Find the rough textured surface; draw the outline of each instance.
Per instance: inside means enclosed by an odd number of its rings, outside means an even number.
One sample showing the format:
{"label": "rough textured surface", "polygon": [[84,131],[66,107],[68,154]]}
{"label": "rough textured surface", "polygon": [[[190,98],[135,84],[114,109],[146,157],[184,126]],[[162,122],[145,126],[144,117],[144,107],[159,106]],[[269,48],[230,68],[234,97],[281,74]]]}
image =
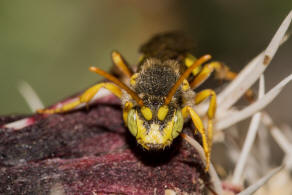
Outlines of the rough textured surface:
{"label": "rough textured surface", "polygon": [[[124,126],[121,115],[121,109],[118,100],[110,96],[103,99],[89,109],[85,109],[60,115],[52,115],[45,118],[40,117],[34,125],[18,130],[0,129],[0,194],[106,194],[110,193],[119,194],[163,194],[167,188],[179,192],[195,192],[199,194],[203,193],[208,182],[208,176],[204,173],[204,168],[195,150],[180,138],[175,141],[172,146],[164,151],[156,152],[145,151],[137,145],[135,140]],[[14,117],[0,117],[0,121],[13,121]],[[185,124],[185,131],[190,132],[189,125]]]}

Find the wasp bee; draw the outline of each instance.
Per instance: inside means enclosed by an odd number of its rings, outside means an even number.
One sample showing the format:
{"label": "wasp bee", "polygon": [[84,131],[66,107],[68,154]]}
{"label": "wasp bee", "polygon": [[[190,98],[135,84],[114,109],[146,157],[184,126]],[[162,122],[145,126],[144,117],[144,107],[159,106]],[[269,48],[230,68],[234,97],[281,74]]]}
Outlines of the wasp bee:
{"label": "wasp bee", "polygon": [[[93,86],[80,95],[76,101],[65,104],[60,108],[56,108],[40,110],[39,112],[49,114],[66,112],[78,107],[80,104],[89,102],[101,88],[105,88],[121,99],[123,110],[123,120],[131,133],[142,147],[148,150],[159,150],[171,145],[174,139],[181,134],[185,120],[190,117],[197,131],[201,134],[203,146],[206,158],[206,171],[209,167],[212,142],[213,121],[216,109],[216,95],[214,91],[209,88],[197,93],[193,92],[201,83],[205,81],[215,69],[220,78],[231,79],[234,75],[227,67],[220,63],[215,61],[203,64],[211,59],[211,55],[205,55],[197,59],[194,55],[192,42],[183,33],[171,32],[157,35],[141,47],[142,57],[138,64],[135,73],[118,52],[112,52],[112,58],[114,63],[125,75],[129,79],[128,85],[122,82],[114,76],[96,67],[90,67],[90,70],[106,78],[112,82],[105,82],[99,83]],[[210,97],[209,106],[207,114],[208,119],[207,128],[205,128],[201,119],[195,110],[195,105],[200,103]]]}

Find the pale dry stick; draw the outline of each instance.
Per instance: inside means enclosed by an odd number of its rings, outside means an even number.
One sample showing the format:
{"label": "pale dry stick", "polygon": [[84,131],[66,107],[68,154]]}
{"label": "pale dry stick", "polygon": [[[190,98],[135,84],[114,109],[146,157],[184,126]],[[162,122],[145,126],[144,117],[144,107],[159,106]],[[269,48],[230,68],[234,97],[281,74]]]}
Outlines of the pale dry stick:
{"label": "pale dry stick", "polygon": [[282,124],[281,124],[280,128],[287,137],[288,139],[292,140],[292,128],[286,123]]}
{"label": "pale dry stick", "polygon": [[[219,94],[217,99],[221,100],[219,102],[224,101],[225,96],[227,96],[231,99],[233,98],[233,96],[229,94],[229,97],[227,94],[228,91],[232,92],[232,89],[237,90],[245,88],[244,86],[251,75],[252,74],[254,78],[257,74],[257,78],[259,78],[263,71],[257,65],[260,61],[263,56],[264,56],[264,52],[262,52],[248,63],[245,67],[239,74],[241,76],[239,80],[235,79],[220,93]],[[216,120],[218,121],[219,119],[224,117],[231,113],[232,110],[234,110],[231,106],[228,110],[224,110],[219,107],[216,112]],[[207,111],[210,102],[206,102],[196,106],[195,110],[197,111],[200,116],[203,116]],[[280,46],[288,40],[289,36],[287,33],[283,38],[280,43]],[[233,100],[235,103],[238,99],[237,98],[237,100]],[[257,80],[258,79],[256,79],[251,85]],[[242,94],[239,98],[242,97],[243,93]],[[235,99],[238,96],[234,96]]]}
{"label": "pale dry stick", "polygon": [[285,37],[286,32],[291,22],[292,18],[292,10],[284,20],[278,29],[265,51],[259,55],[247,65],[229,85],[219,94],[218,99],[218,113],[223,112],[227,110],[238,101],[240,97],[242,97],[245,92],[252,86],[267,67],[271,60],[272,60],[282,41]]}
{"label": "pale dry stick", "polygon": [[[247,161],[248,155],[254,142],[255,138],[260,122],[261,117],[261,113],[258,113],[254,114],[251,120],[248,131],[243,147],[236,165],[235,168],[233,176],[232,183],[237,185],[241,184],[241,180],[244,168]],[[265,89],[264,77],[262,74],[260,78],[259,89],[259,94],[258,99],[260,99],[263,97]]]}
{"label": "pale dry stick", "polygon": [[259,140],[258,151],[256,152],[260,155],[258,156],[259,162],[258,162],[261,166],[261,173],[264,173],[270,170],[270,166],[269,162],[270,158],[271,155],[269,146],[270,144],[268,138],[268,129],[263,126],[262,125],[263,129],[262,127],[258,132],[258,136]]}
{"label": "pale dry stick", "polygon": [[[231,106],[235,104],[239,99],[256,81],[265,70],[267,66],[272,59],[276,51],[278,50],[279,46],[283,44],[287,40],[289,36],[285,34],[291,22],[292,16],[292,11],[286,16],[286,17],[278,29],[265,51],[262,52],[249,62],[233,81],[218,95],[217,100],[218,105],[216,117],[220,117],[224,116]],[[208,103],[204,103],[196,107],[196,110],[200,116],[205,114],[208,108]]]}
{"label": "pale dry stick", "polygon": [[287,140],[286,137],[278,127],[273,123],[272,119],[267,113],[263,113],[262,120],[263,124],[269,128],[272,136],[276,142],[284,152],[285,154],[285,158],[284,162],[289,169],[292,169],[292,153],[291,149],[292,147],[292,143]]}
{"label": "pale dry stick", "polygon": [[28,117],[23,119],[22,119],[6,124],[1,127],[2,128],[6,128],[15,130],[19,130],[25,127],[32,125],[34,122],[34,121],[33,117]]}
{"label": "pale dry stick", "polygon": [[26,81],[21,81],[18,86],[18,89],[20,93],[25,100],[29,107],[32,112],[35,112],[36,110],[44,108],[44,105],[35,91]]}
{"label": "pale dry stick", "polygon": [[[210,163],[209,174],[211,178],[211,181],[215,189],[215,191],[216,193],[221,195],[223,192],[223,191],[222,187],[221,182],[212,163]],[[197,141],[185,134],[183,134],[184,139],[196,149],[199,154],[201,158],[204,163],[205,164],[206,164],[206,160],[204,151],[202,147]]]}
{"label": "pale dry stick", "polygon": [[233,113],[227,114],[222,118],[217,119],[215,126],[216,130],[223,130],[249,117],[255,113],[259,111],[268,105],[282,90],[292,79],[292,73],[288,76],[279,83],[263,96],[263,97],[252,104],[241,110],[236,112],[231,112]]}
{"label": "pale dry stick", "polygon": [[260,179],[255,183],[247,188],[241,192],[236,195],[250,195],[254,193],[267,182],[270,178],[276,174],[281,171],[284,166],[279,166],[281,167],[278,167],[269,172],[268,174]]}
{"label": "pale dry stick", "polygon": [[[257,181],[257,180],[259,177],[259,175],[257,171],[261,168],[260,167],[257,161],[254,156],[249,156],[248,160],[247,158],[247,163],[250,168],[245,171],[244,174],[247,179],[248,182],[251,183]],[[227,143],[227,149],[228,155],[231,161],[231,163],[236,164],[238,161],[239,156],[241,151],[236,147],[238,146],[230,145],[232,143]],[[229,179],[232,180],[232,178]]]}

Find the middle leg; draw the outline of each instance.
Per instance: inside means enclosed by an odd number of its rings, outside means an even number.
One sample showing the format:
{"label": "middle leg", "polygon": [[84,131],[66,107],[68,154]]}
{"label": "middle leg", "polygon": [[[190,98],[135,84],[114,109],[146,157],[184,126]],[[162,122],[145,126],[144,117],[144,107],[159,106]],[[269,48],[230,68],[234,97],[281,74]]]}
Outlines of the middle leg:
{"label": "middle leg", "polygon": [[208,140],[208,145],[211,153],[212,142],[213,140],[213,120],[215,116],[216,110],[216,94],[213,90],[209,89],[207,89],[198,93],[195,98],[195,104],[199,104],[200,103],[206,99],[210,97],[211,97],[208,110],[207,112],[208,120],[207,134]]}
{"label": "middle leg", "polygon": [[97,84],[88,89],[78,97],[77,98],[76,100],[71,102],[65,103],[61,107],[55,108],[42,109],[37,111],[39,113],[48,114],[61,113],[73,110],[74,109],[80,105],[84,103],[88,104],[98,91],[102,88],[108,89],[111,92],[116,96],[119,98],[121,98],[122,94],[122,92],[119,87],[112,83],[100,83],[98,84]]}
{"label": "middle leg", "polygon": [[205,155],[206,159],[206,164],[205,171],[208,171],[210,162],[210,152],[208,142],[207,140],[205,130],[202,121],[197,113],[189,106],[185,106],[182,110],[183,117],[185,118],[188,116],[190,116],[196,129],[194,133],[197,131],[201,134],[202,138],[202,142]]}

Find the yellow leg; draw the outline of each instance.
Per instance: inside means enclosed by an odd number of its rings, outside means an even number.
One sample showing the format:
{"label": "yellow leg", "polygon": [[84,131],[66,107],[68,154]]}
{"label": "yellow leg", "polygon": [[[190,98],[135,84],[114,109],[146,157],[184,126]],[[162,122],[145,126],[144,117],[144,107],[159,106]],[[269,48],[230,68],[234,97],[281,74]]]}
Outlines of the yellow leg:
{"label": "yellow leg", "polygon": [[198,93],[195,98],[195,104],[199,104],[200,103],[209,97],[211,97],[207,114],[208,118],[208,122],[207,133],[208,141],[209,153],[211,153],[213,138],[213,121],[216,111],[216,94],[213,90],[207,89]]}
{"label": "yellow leg", "polygon": [[[193,90],[194,89],[200,86],[212,73],[215,69],[215,75],[216,79],[225,80],[230,81],[236,78],[237,74],[237,73],[230,71],[229,67],[219,62],[215,61],[214,61],[207,64],[198,72],[198,70],[194,69],[196,70],[195,75],[193,71],[193,73],[196,77],[191,81],[190,86]],[[245,93],[245,96],[251,103],[254,99],[254,93],[250,89]]]}
{"label": "yellow leg", "polygon": [[183,115],[185,117],[189,115],[190,115],[194,124],[196,128],[202,136],[202,140],[203,148],[205,153],[206,159],[206,166],[205,171],[208,171],[210,162],[210,153],[208,144],[207,140],[206,135],[202,121],[199,116],[191,107],[187,106],[182,109]]}
{"label": "yellow leg", "polygon": [[[230,71],[228,67],[220,62],[215,61],[207,64],[202,68],[202,66],[200,66],[193,70],[192,73],[195,77],[196,76],[194,80],[192,81],[191,86],[193,89],[197,87],[205,81],[215,69],[216,73],[216,77],[219,79],[229,80],[233,80],[236,76],[236,73]],[[186,54],[188,55],[186,56],[184,62],[187,67],[190,67],[197,59],[197,58],[190,54]]]}
{"label": "yellow leg", "polygon": [[[187,55],[184,60],[184,63],[188,68],[193,65],[193,64],[197,59],[197,58],[190,54],[187,54]],[[193,70],[192,73],[195,77],[200,71],[201,69],[201,66],[199,66]]]}
{"label": "yellow leg", "polygon": [[114,63],[119,69],[121,71],[129,78],[131,77],[133,73],[132,71],[127,64],[121,55],[121,54],[115,51],[113,52],[112,53],[112,59]]}
{"label": "yellow leg", "polygon": [[216,109],[216,94],[213,90],[209,89],[206,89],[202,91],[197,94],[196,95],[195,100],[195,104],[199,104],[200,103],[209,97],[211,97],[211,98],[208,110],[208,119],[213,119],[215,115]]}
{"label": "yellow leg", "polygon": [[199,73],[193,80],[190,84],[190,86],[193,90],[194,89],[201,85],[211,74],[214,70],[219,71],[217,72],[223,71],[223,65],[221,63],[217,62],[211,62],[207,64],[206,64]]}
{"label": "yellow leg", "polygon": [[120,88],[115,85],[111,83],[100,83],[93,86],[87,90],[82,94],[81,94],[77,100],[72,102],[66,103],[59,108],[46,109],[42,109],[37,111],[39,113],[51,114],[58,113],[66,112],[72,110],[81,104],[90,102],[90,101],[101,88],[105,88],[112,92],[114,95],[120,98],[121,98],[122,94]]}

